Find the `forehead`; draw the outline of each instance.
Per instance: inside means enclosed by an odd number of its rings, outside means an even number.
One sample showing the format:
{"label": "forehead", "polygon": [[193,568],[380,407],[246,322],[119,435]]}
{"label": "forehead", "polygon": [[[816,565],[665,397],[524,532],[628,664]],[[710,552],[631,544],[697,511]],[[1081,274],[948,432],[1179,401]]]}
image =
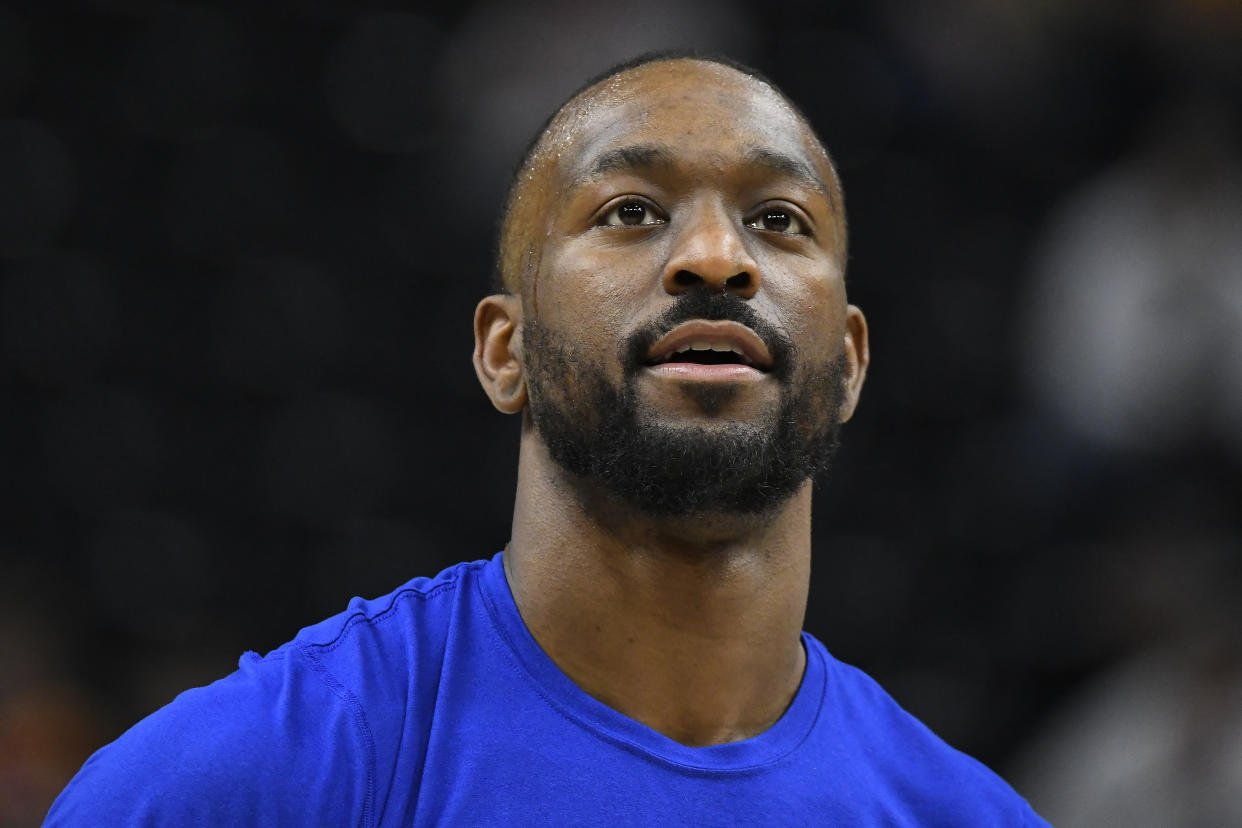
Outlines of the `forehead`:
{"label": "forehead", "polygon": [[826,154],[801,117],[765,83],[727,66],[695,60],[677,60],[644,65],[610,78],[572,102],[553,126],[545,149],[562,185],[586,177],[601,157],[625,146],[657,146],[671,148],[677,156],[727,161],[765,155],[789,159],[801,165],[819,180],[831,201],[836,179]]}

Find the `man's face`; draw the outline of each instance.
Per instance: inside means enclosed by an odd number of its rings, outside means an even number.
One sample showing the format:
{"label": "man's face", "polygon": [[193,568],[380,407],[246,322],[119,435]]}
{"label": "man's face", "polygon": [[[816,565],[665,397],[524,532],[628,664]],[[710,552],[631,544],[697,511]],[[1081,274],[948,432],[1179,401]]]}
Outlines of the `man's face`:
{"label": "man's face", "polygon": [[777,95],[759,81],[717,64],[681,60],[650,64],[623,74],[578,102],[547,143],[533,185],[548,208],[537,268],[523,284],[523,340],[533,421],[553,457],[573,473],[595,479],[620,497],[653,513],[676,514],[717,511],[761,512],[789,497],[828,461],[839,423],[854,405],[847,383],[856,370],[845,347],[849,327],[842,273],[840,200],[831,166],[804,124]]}

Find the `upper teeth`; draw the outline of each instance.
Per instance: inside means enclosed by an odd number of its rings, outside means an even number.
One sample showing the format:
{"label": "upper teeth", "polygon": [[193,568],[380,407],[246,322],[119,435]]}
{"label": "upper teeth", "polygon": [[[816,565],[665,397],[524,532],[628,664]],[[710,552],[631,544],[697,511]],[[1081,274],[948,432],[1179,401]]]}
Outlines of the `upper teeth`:
{"label": "upper teeth", "polygon": [[707,351],[732,352],[736,354],[746,363],[751,363],[750,358],[740,349],[735,345],[725,342],[699,341],[692,341],[676,349],[675,353],[679,354],[689,351]]}

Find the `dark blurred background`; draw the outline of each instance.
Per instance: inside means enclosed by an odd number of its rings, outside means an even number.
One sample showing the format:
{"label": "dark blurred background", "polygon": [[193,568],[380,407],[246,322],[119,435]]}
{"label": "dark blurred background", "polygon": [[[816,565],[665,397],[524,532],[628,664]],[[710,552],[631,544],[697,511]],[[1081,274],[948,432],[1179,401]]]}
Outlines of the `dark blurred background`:
{"label": "dark blurred background", "polygon": [[839,658],[862,666],[947,740],[998,769],[1058,824],[1242,825],[1242,4],[1232,0],[902,0],[757,3],[663,0],[434,4],[293,0],[181,3],[116,0],[0,4],[0,826],[33,824],[88,754],[183,689],[229,673],[244,650],[267,651],[359,595],[374,596],[457,561],[491,556],[508,538],[519,422],[493,412],[469,365],[472,306],[486,291],[498,210],[509,170],[540,121],[588,75],[644,50],[688,45],[725,52],[764,70],[802,104],[841,164],[852,231],[849,291],[871,320],[874,365],[835,470],[816,490],[815,573],[807,625]]}

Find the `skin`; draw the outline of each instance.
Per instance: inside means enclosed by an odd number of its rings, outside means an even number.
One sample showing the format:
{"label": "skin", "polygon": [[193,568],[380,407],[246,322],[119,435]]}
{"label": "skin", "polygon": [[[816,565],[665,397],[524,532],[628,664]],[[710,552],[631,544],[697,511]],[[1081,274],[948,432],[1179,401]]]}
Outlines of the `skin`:
{"label": "skin", "polygon": [[[522,338],[523,320],[532,315],[591,357],[612,383],[624,381],[619,346],[630,332],[668,307],[682,291],[702,288],[735,292],[797,344],[795,374],[845,354],[843,422],[853,414],[869,361],[866,320],[846,299],[843,268],[845,238],[839,186],[827,155],[804,121],[767,85],[728,67],[691,59],[642,65],[588,90],[568,105],[546,133],[517,204],[517,231],[505,233],[502,258],[518,269],[505,278],[517,291],[485,298],[476,309],[474,364],[483,387],[499,411],[524,414],[512,537],[503,560],[521,617],[542,649],[585,692],[683,745],[710,745],[750,738],[773,725],[796,695],[806,661],[800,637],[809,586],[812,483],[769,512],[750,515],[710,513],[675,518],[646,515],[585,480],[573,477],[550,458],[529,416]],[[635,381],[644,413],[662,422],[712,428],[772,418],[782,396],[774,377],[731,381],[723,400],[705,408],[697,381],[644,370]],[[642,225],[620,227],[618,205],[636,201],[650,207]],[[659,163],[632,163],[655,148]],[[789,233],[781,214],[797,218]]]}

